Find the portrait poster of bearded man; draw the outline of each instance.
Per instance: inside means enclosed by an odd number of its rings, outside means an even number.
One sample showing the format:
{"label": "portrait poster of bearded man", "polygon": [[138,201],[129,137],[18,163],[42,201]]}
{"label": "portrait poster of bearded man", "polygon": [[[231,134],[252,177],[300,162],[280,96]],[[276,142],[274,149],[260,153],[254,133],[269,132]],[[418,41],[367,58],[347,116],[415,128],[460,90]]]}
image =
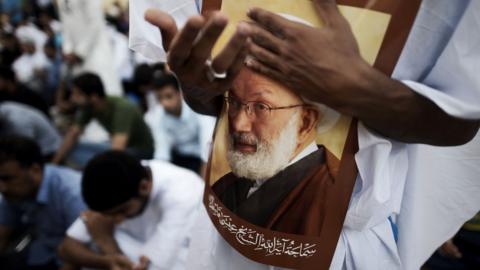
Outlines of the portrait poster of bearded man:
{"label": "portrait poster of bearded man", "polygon": [[[235,79],[230,90],[224,95],[224,105],[215,131],[212,154],[207,172],[207,184],[204,200],[207,211],[217,230],[230,245],[243,255],[258,262],[282,267],[309,268],[314,266],[326,269],[331,261],[342,226],[357,174],[354,156],[357,150],[357,121],[339,113],[320,103],[311,102],[307,97],[299,96],[280,80],[271,79],[248,67],[253,59],[247,56],[246,64]],[[368,62],[387,74],[391,73],[404,44],[419,3],[402,4],[405,12],[401,19],[396,9],[398,3],[392,0],[390,4],[375,4],[368,9],[363,8],[365,1],[338,1],[340,11],[350,23],[362,56]],[[215,56],[227,42],[240,22],[247,21],[246,12],[254,6],[266,9],[292,22],[317,27],[323,27],[322,17],[311,1],[236,1],[230,0],[208,1],[204,2],[203,13],[218,9],[228,15],[230,21],[213,50]],[[392,27],[403,30],[395,40],[391,35]]]}

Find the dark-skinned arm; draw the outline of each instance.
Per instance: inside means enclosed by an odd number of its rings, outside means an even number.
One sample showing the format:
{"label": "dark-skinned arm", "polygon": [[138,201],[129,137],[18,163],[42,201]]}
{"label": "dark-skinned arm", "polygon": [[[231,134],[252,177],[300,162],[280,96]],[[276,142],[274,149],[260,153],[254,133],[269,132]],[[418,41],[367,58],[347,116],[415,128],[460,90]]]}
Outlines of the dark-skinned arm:
{"label": "dark-skinned arm", "polygon": [[[221,53],[213,62],[213,69],[218,72],[225,71],[215,60],[234,58],[240,70],[244,57],[244,53],[238,53],[238,47],[232,46],[237,39],[245,43],[250,57],[246,65],[258,72],[281,82],[300,95],[317,102],[323,103],[344,114],[357,118],[374,131],[392,139],[408,143],[420,143],[443,146],[460,145],[472,139],[479,127],[479,121],[459,119],[449,115],[431,101],[417,94],[407,86],[382,74],[370,66],[361,58],[356,40],[346,19],[342,16],[333,0],[314,0],[314,6],[325,24],[321,29],[290,21],[280,16],[258,8],[251,9],[248,15],[254,22],[247,24],[241,23],[231,40]],[[225,18],[219,13],[212,15],[208,21],[200,16],[191,17],[182,31],[178,32],[173,19],[167,14],[157,10],[148,10],[145,18],[161,30],[165,49],[170,48],[168,63],[176,74],[184,88],[184,96],[191,106],[199,112],[213,115],[218,114],[221,95],[230,87],[236,73],[232,71],[232,75],[228,80],[209,82],[205,77],[205,67],[204,63],[226,22]],[[196,39],[200,32],[202,38]],[[230,57],[220,58],[222,54]]]}
{"label": "dark-skinned arm", "polygon": [[123,253],[114,237],[114,231],[115,223],[113,218],[109,217],[93,211],[87,210],[81,214],[81,216],[93,241],[97,246],[103,254],[123,254]]}
{"label": "dark-skinned arm", "polygon": [[70,264],[77,266],[101,269],[133,269],[134,265],[130,260],[123,255],[119,254],[98,254],[94,252],[87,247],[82,243],[74,239],[67,236],[60,245],[58,252],[61,259]]}
{"label": "dark-skinned arm", "polygon": [[262,9],[254,8],[247,14],[253,21],[249,30],[251,39],[248,43],[249,53],[252,57],[247,61],[247,65],[254,70],[281,82],[301,95],[311,100],[323,103],[340,112],[358,119],[371,129],[384,136],[402,142],[427,144],[441,146],[451,146],[464,144],[472,139],[478,131],[480,121],[460,119],[449,115],[430,100],[418,94],[404,84],[388,77],[371,67],[361,58],[356,40],[346,19],[342,16],[334,0],[314,0],[314,6],[325,25],[319,29],[288,20],[280,16]]}
{"label": "dark-skinned arm", "polygon": [[480,121],[456,118],[448,114],[430,100],[418,94],[407,86],[399,81],[389,78],[382,73],[368,66],[364,66],[363,71],[359,71],[359,85],[351,92],[352,98],[347,99],[343,102],[339,102],[338,110],[345,114],[353,116],[361,120],[366,126],[384,136],[407,143],[418,143],[441,146],[453,146],[468,143],[476,134],[479,127]]}

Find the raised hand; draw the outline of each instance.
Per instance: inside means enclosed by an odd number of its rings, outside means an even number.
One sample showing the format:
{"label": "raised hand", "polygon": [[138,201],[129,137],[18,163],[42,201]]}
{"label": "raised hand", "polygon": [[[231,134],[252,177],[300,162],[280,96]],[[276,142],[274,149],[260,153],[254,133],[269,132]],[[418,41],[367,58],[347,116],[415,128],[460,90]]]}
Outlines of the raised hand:
{"label": "raised hand", "polygon": [[348,23],[340,13],[334,0],[314,0],[314,5],[318,14],[324,23],[323,27],[317,28],[289,20],[281,16],[259,8],[255,8],[249,11],[248,16],[253,20],[250,31],[251,40],[248,45],[249,53],[252,57],[247,60],[247,66],[286,85],[300,94],[314,100],[335,107],[338,100],[344,98],[345,88],[351,88],[355,84],[358,71],[366,64],[360,56],[358,46]]}
{"label": "raised hand", "polygon": [[159,28],[162,34],[164,47],[168,52],[168,64],[179,80],[186,100],[199,112],[214,114],[219,108],[209,108],[209,106],[215,106],[212,102],[230,88],[231,84],[243,65],[246,54],[246,43],[249,27],[246,23],[239,24],[236,31],[224,48],[215,58],[211,59],[211,55],[213,47],[228,23],[228,19],[220,13],[214,13],[208,18],[201,16],[194,16],[189,19],[183,29],[179,31],[172,17],[159,10],[148,10],[145,15],[146,20]]}

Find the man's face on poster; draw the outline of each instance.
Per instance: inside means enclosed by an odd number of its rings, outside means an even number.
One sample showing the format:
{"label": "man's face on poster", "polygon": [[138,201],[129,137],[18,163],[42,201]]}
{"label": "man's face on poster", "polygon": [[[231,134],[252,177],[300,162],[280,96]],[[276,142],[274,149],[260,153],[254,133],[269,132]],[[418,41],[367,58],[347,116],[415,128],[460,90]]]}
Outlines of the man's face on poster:
{"label": "man's face on poster", "polygon": [[314,140],[315,126],[318,120],[318,113],[314,108],[305,105],[301,98],[280,84],[257,74],[245,68],[234,82],[232,89],[229,93],[228,102],[229,135],[228,154],[227,158],[233,173],[238,176],[253,180],[264,180],[273,176],[287,166],[292,158],[296,155],[303,145]]}

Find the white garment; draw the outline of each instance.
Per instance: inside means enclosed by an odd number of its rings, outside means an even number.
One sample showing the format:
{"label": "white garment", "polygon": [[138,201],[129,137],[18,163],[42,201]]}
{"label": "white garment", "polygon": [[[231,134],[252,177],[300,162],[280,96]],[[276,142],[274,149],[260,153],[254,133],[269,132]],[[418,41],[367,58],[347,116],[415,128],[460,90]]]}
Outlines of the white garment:
{"label": "white garment", "polygon": [[170,151],[173,147],[181,154],[198,157],[207,162],[211,142],[215,124],[215,118],[210,116],[202,115],[196,113],[184,102],[182,102],[182,109],[180,118],[169,114],[159,105],[154,109],[147,112],[144,117],[152,132],[155,143],[155,151],[154,155],[155,159],[171,160]]}
{"label": "white garment", "polygon": [[118,75],[115,69],[113,57],[113,50],[110,42],[102,7],[102,1],[82,0],[59,0],[57,1],[60,18],[62,23],[63,43],[63,52],[66,54],[74,53],[84,60],[73,70],[74,76],[84,72],[93,72],[100,76],[104,85],[107,95],[122,96],[122,89]]}
{"label": "white garment", "polygon": [[49,64],[49,62],[47,58],[43,51],[37,51],[32,54],[24,53],[17,59],[16,59],[12,65],[12,69],[14,70],[16,77],[18,81],[29,86],[36,91],[41,90],[40,83],[40,79],[35,72],[45,71]]}
{"label": "white garment", "polygon": [[43,51],[44,46],[48,40],[48,36],[36,26],[35,25],[31,23],[27,23],[27,24],[19,26],[15,31],[15,35],[20,42],[32,42],[35,46],[37,52],[40,51],[44,52]]}
{"label": "white garment", "polygon": [[156,62],[165,62],[166,58],[166,54],[163,48],[161,37],[158,28],[148,23],[144,19],[144,13],[149,8],[153,8],[160,9],[168,13],[175,18],[179,29],[184,25],[189,16],[198,13],[198,9],[194,0],[167,0],[163,1],[155,0],[130,0],[129,3],[130,28],[129,39],[129,45],[131,49],[140,53],[145,57]]}
{"label": "white garment", "polygon": [[[418,269],[440,244],[451,237],[462,225],[480,209],[480,178],[480,136],[465,146],[445,148],[404,144],[379,136],[360,123],[358,128],[359,136],[359,151],[356,156],[359,173],[343,228],[330,269]],[[463,118],[480,119],[480,78],[477,73],[480,68],[480,36],[472,33],[472,29],[480,29],[480,1],[424,0],[404,50],[392,78],[401,80],[415,91],[430,99],[449,114]],[[204,210],[195,228],[189,269],[276,269],[247,260],[227,244],[216,231]],[[136,40],[145,46],[132,47],[148,57],[159,57],[161,47],[158,29],[150,30],[148,24],[142,20],[144,14],[131,12],[131,21],[139,31]],[[391,215],[395,217],[399,227],[399,241],[397,247],[388,219]],[[183,23],[189,8],[184,8],[183,12],[176,10],[172,14]],[[134,0],[129,5],[145,8],[150,2]],[[168,1],[172,4],[177,1]]]}
{"label": "white garment", "polygon": [[34,25],[29,23],[18,27],[15,31],[15,35],[21,43],[30,43],[34,45],[35,51],[33,54],[23,53],[20,57],[16,59],[12,66],[18,81],[26,85],[31,89],[37,92],[41,93],[43,89],[42,79],[35,72],[46,71],[49,64],[49,62],[44,52],[44,46],[46,43],[48,38],[46,34],[39,29]]}
{"label": "white garment", "polygon": [[134,68],[133,65],[133,56],[131,51],[128,46],[128,37],[122,33],[121,33],[113,26],[109,25],[108,28],[110,39],[113,49],[113,55],[114,65],[116,69],[116,73],[119,75],[122,80],[130,80],[132,77]]}
{"label": "white garment", "polygon": [[[201,203],[203,187],[203,181],[195,174],[187,170],[162,161],[144,161],[143,165],[148,166],[152,169],[153,185],[148,204],[142,214],[134,218],[126,220],[115,228],[114,236],[120,248],[132,261],[137,262],[142,255],[149,258],[151,262],[149,269],[168,270],[184,270],[190,240],[188,234],[197,215],[197,210]],[[83,222],[79,217],[66,232],[68,236],[86,244],[91,244],[92,240]]]}

